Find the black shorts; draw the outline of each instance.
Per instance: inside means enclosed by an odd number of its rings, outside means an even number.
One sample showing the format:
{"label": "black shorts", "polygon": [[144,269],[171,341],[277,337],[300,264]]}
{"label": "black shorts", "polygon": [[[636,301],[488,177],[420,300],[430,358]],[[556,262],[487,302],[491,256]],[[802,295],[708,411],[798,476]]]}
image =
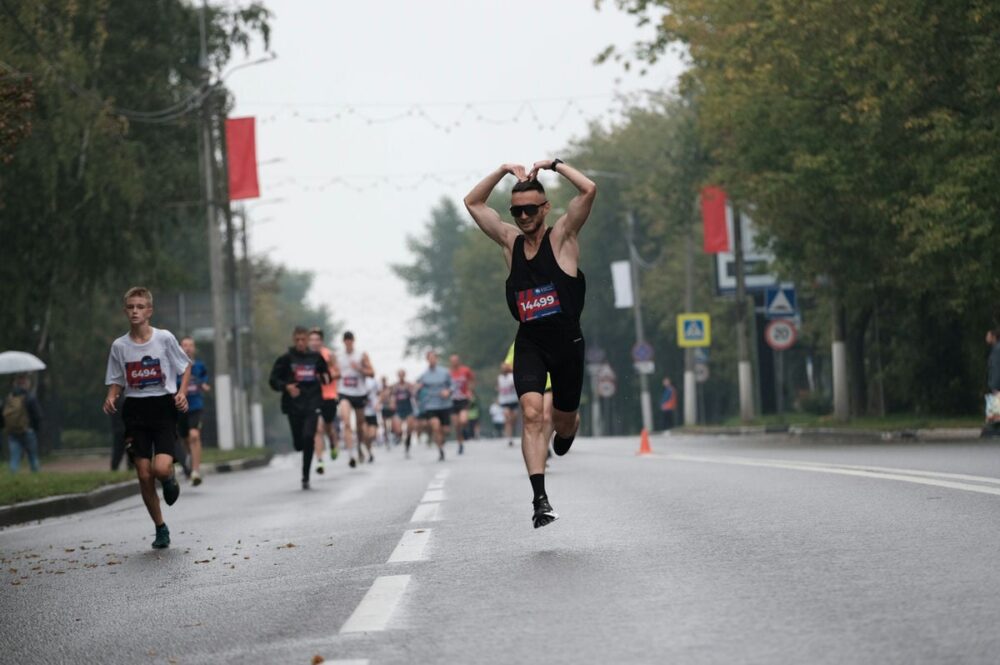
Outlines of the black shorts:
{"label": "black shorts", "polygon": [[378,421],[377,416],[371,415],[373,416],[365,415],[365,424],[372,426],[378,426]]}
{"label": "black shorts", "polygon": [[327,424],[331,424],[335,422],[337,418],[337,406],[340,400],[336,399],[323,399],[320,405],[320,412],[323,419]]}
{"label": "black shorts", "polygon": [[352,395],[340,395],[338,399],[341,402],[345,401],[349,402],[352,408],[356,409],[360,409],[365,407],[367,403],[367,395],[361,395],[356,396]]}
{"label": "black shorts", "polygon": [[395,412],[391,409],[382,409],[383,420],[387,422],[394,416]]}
{"label": "black shorts", "polygon": [[546,372],[551,378],[554,408],[566,412],[578,410],[583,386],[585,341],[580,331],[533,327],[521,325],[516,336],[513,375],[518,398],[530,392],[545,394]]}
{"label": "black shorts", "polygon": [[139,398],[131,397],[125,399],[122,405],[122,418],[125,424],[125,437],[126,445],[131,447],[131,454],[137,458],[152,459],[154,455],[165,454],[174,458],[178,458],[177,411],[172,394],[153,397]]}
{"label": "black shorts", "polygon": [[469,410],[470,400],[464,399],[456,399],[453,403],[452,413],[458,414],[462,411]]}
{"label": "black shorts", "polygon": [[452,409],[428,409],[423,414],[424,419],[438,419],[442,426],[448,426],[450,423]]}
{"label": "black shorts", "polygon": [[177,412],[177,430],[179,435],[182,439],[187,438],[191,430],[201,430],[202,409],[194,411],[182,412]]}
{"label": "black shorts", "polygon": [[397,408],[394,415],[401,419],[405,419],[413,415],[413,411],[412,407],[408,401],[404,403],[397,404]]}

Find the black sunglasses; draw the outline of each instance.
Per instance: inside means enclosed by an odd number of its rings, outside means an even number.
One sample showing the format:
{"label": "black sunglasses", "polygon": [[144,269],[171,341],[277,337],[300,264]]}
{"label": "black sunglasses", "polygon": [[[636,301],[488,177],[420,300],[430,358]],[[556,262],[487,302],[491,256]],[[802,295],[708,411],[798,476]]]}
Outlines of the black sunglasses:
{"label": "black sunglasses", "polygon": [[509,210],[512,217],[516,219],[521,217],[522,214],[532,217],[538,213],[541,207],[548,203],[547,199],[541,204],[528,204],[516,206],[511,206]]}

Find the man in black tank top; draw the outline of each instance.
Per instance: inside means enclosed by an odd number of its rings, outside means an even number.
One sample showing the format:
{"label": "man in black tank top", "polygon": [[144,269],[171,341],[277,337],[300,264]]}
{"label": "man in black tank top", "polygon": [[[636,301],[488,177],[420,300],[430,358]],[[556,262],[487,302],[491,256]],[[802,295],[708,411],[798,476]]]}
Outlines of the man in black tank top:
{"label": "man in black tank top", "polygon": [[[533,523],[536,529],[559,518],[549,503],[544,484],[544,472],[549,443],[544,437],[543,399],[547,372],[551,377],[553,398],[552,423],[555,433],[552,447],[558,456],[568,452],[579,426],[578,412],[584,372],[584,342],[579,321],[585,298],[585,278],[579,267],[579,247],[577,236],[589,216],[596,194],[596,185],[582,173],[557,159],[536,162],[529,172],[521,165],[504,164],[478,183],[464,200],[467,209],[483,232],[500,245],[510,271],[506,283],[507,304],[519,327],[515,342],[514,379],[523,417],[522,451],[534,493]],[[553,170],[571,182],[579,192],[570,202],[565,213],[549,228],[544,221],[551,208],[537,174],[544,169]],[[499,214],[485,203],[493,190],[508,173],[518,179],[512,190],[510,212],[515,224],[504,223]]]}

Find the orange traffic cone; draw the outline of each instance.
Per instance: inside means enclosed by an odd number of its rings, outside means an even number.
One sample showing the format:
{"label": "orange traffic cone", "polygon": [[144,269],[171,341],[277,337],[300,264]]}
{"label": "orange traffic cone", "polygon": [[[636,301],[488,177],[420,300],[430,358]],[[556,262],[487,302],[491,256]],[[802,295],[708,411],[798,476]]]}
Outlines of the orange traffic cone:
{"label": "orange traffic cone", "polygon": [[652,454],[652,450],[650,445],[649,436],[647,430],[644,428],[641,433],[641,443],[640,448],[637,455],[645,455]]}

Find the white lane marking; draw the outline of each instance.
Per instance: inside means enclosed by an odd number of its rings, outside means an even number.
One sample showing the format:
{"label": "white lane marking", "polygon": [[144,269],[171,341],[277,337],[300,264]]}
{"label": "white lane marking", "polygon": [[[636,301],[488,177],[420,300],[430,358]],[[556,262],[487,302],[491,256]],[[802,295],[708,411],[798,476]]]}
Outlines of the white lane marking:
{"label": "white lane marking", "polygon": [[443,489],[437,489],[433,490],[427,490],[421,499],[421,503],[438,502],[444,501],[446,497]]}
{"label": "white lane marking", "polygon": [[385,630],[393,613],[399,604],[411,579],[411,575],[394,575],[392,576],[381,576],[375,579],[371,587],[339,632],[344,633],[367,632],[381,631]]}
{"label": "white lane marking", "polygon": [[428,490],[443,489],[445,483],[444,480],[435,480],[430,482],[428,486]]}
{"label": "white lane marking", "polygon": [[426,560],[424,552],[430,537],[431,529],[416,529],[405,532],[390,557],[387,563],[396,563]]}
{"label": "white lane marking", "polygon": [[427,503],[423,504],[419,504],[416,509],[411,518],[410,522],[421,522],[438,521],[442,520],[440,512],[441,503]]}
{"label": "white lane marking", "polygon": [[[1000,487],[991,487],[928,477],[933,472],[894,470],[878,471],[866,466],[857,468],[797,461],[719,456],[702,456],[672,453],[662,456],[667,459],[700,463],[712,463],[806,471],[899,481],[1000,496]],[[939,474],[943,475],[959,475],[957,474]],[[996,482],[997,478],[989,481]]]}

